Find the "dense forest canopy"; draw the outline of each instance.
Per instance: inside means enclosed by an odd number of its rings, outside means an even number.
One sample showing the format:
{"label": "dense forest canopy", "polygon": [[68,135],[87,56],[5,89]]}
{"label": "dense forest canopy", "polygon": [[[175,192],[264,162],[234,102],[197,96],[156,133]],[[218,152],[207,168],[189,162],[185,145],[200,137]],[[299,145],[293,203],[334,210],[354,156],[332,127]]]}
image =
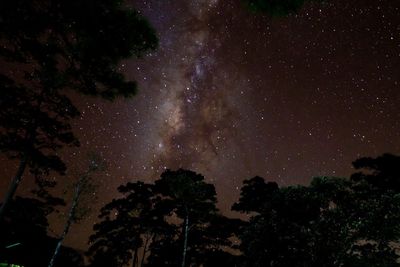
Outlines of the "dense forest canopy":
{"label": "dense forest canopy", "polygon": [[[216,206],[217,201],[214,185],[205,181],[203,176],[192,171],[180,169],[176,171],[166,170],[155,183],[130,182],[117,188],[122,196],[106,204],[101,210],[98,223],[94,225],[94,233],[89,240],[90,248],[86,254],[91,266],[219,266],[224,263],[230,266],[349,266],[398,266],[398,240],[400,236],[400,197],[398,188],[389,185],[398,184],[400,157],[388,154],[375,158],[360,158],[353,163],[358,171],[349,178],[327,177],[315,177],[308,186],[280,186],[273,182],[266,182],[262,177],[255,177],[244,181],[238,202],[233,205],[231,209],[248,215],[248,220],[235,219],[224,216]],[[41,266],[49,255],[49,249],[55,241],[47,236],[46,227],[48,227],[47,214],[54,211],[54,207],[63,203],[58,199],[45,194],[42,198],[17,198],[11,203],[13,212],[9,213],[1,227],[9,229],[8,233],[1,237],[2,244],[22,243],[19,247],[3,249],[3,258],[27,266]],[[75,252],[69,248],[62,247],[56,266],[83,266],[83,254]],[[31,245],[40,240],[47,245],[31,252]],[[42,192],[47,185],[43,184],[34,192]],[[26,254],[26,258],[19,258],[20,253]]]}

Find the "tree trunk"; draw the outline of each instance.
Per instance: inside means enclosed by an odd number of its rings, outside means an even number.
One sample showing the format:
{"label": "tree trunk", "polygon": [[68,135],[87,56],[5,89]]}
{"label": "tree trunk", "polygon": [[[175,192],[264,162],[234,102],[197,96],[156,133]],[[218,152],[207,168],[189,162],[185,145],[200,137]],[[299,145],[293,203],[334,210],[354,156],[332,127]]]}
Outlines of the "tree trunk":
{"label": "tree trunk", "polygon": [[189,227],[189,218],[188,213],[185,218],[185,222],[184,237],[183,251],[182,262],[182,267],[185,267],[186,256],[187,250],[188,235]]}
{"label": "tree trunk", "polygon": [[137,256],[138,252],[138,248],[135,248],[134,253],[133,251],[132,263],[132,267],[136,267],[137,266],[138,258],[138,254]]}
{"label": "tree trunk", "polygon": [[144,245],[142,258],[141,261],[140,267],[142,267],[144,264],[145,257],[147,252],[148,243],[151,238],[150,236],[148,237],[147,237]]}
{"label": "tree trunk", "polygon": [[13,179],[5,196],[2,204],[0,208],[0,221],[1,221],[10,202],[13,198],[18,186],[22,179],[23,174],[26,168],[28,160],[28,157],[25,155],[23,155],[20,162],[17,172]]}
{"label": "tree trunk", "polygon": [[71,224],[72,226],[73,219],[78,202],[81,191],[81,187],[83,180],[85,176],[83,176],[79,181],[75,189],[75,191],[72,204],[69,212],[67,221],[64,228],[63,232],[58,242],[52,257],[49,263],[48,267],[52,267],[57,256],[60,250],[62,244],[65,238],[69,231]]}

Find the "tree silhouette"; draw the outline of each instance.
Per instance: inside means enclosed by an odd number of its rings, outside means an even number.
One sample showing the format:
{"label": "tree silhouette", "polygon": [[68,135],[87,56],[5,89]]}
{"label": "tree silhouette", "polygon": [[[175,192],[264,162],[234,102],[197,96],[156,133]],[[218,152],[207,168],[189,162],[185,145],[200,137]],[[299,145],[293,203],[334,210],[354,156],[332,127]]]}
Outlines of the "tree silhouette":
{"label": "tree silhouette", "polygon": [[258,212],[262,211],[263,207],[262,205],[272,198],[279,189],[278,184],[271,182],[265,183],[264,179],[258,176],[251,179],[243,181],[243,188],[242,186],[239,202],[234,204],[232,208],[233,210],[247,213],[252,212]]}
{"label": "tree silhouette", "polygon": [[180,169],[176,171],[167,170],[161,175],[161,179],[155,182],[158,191],[165,196],[172,202],[173,212],[175,216],[184,220],[181,226],[182,251],[181,262],[182,267],[186,266],[187,255],[189,248],[189,232],[192,232],[196,230],[201,231],[201,228],[206,227],[209,220],[216,215],[217,211],[216,204],[216,194],[214,185],[206,183],[203,176],[191,171]]}
{"label": "tree silhouette", "polygon": [[59,253],[63,242],[69,232],[71,225],[80,221],[85,217],[90,210],[91,209],[87,207],[87,203],[84,203],[86,198],[93,193],[95,187],[91,177],[94,172],[104,170],[105,166],[104,162],[95,155],[91,155],[89,161],[89,165],[86,171],[80,175],[78,181],[75,183],[73,196],[64,227],[61,235],[58,241],[53,254],[47,267],[52,267]]}
{"label": "tree silhouette", "polygon": [[372,158],[368,157],[361,158],[353,162],[354,169],[367,171],[366,173],[362,171],[356,173],[351,176],[351,179],[355,181],[365,181],[377,188],[378,188],[384,191],[391,191],[400,192],[400,157],[390,154],[384,154],[376,158]]}
{"label": "tree silhouette", "polygon": [[161,236],[167,235],[170,232],[174,233],[174,227],[172,227],[165,221],[164,216],[169,212],[170,208],[162,204],[160,197],[154,191],[154,185],[137,182],[118,187],[118,191],[124,195],[124,198],[116,199],[104,206],[99,217],[102,221],[94,226],[95,234],[90,237],[91,245],[87,254],[92,258],[92,266],[103,266],[105,261],[109,263],[109,266],[122,266],[132,261],[132,266],[142,266],[147,255],[149,248],[150,242],[157,240]]}
{"label": "tree silhouette", "polygon": [[63,173],[66,167],[56,152],[65,145],[78,145],[78,141],[71,131],[70,120],[79,116],[79,112],[65,93],[72,90],[82,94],[102,97],[111,100],[119,96],[129,97],[136,92],[136,84],[131,81],[126,81],[118,66],[121,60],[134,56],[140,56],[157,45],[157,39],[153,30],[146,21],[135,10],[127,8],[120,0],[101,0],[97,1],[81,0],[62,1],[37,0],[0,1],[0,61],[7,66],[0,74],[0,150],[10,158],[19,160],[19,166],[0,209],[0,219],[8,203],[12,198],[27,167],[35,174],[45,174],[51,170]]}
{"label": "tree silhouette", "polygon": [[240,220],[229,218],[218,214],[211,217],[206,224],[202,225],[202,227],[192,227],[190,234],[190,242],[191,248],[189,266],[194,266],[215,267],[224,265],[231,266],[236,266],[239,262],[239,256],[233,254],[229,251],[236,250],[236,254],[240,254],[232,238],[236,237],[237,231],[242,224]]}
{"label": "tree silhouette", "polygon": [[395,244],[400,236],[400,198],[393,186],[393,180],[398,179],[396,167],[397,158],[393,156],[385,156],[375,159],[362,159],[355,162],[356,166],[376,170],[371,174],[354,174],[351,179],[328,177],[315,177],[309,186],[291,186],[278,188],[276,184],[266,183],[259,177],[245,181],[241,193],[240,201],[233,206],[233,209],[251,214],[250,220],[242,229],[240,247],[244,256],[244,266],[322,266],[326,267],[343,266],[398,266]]}
{"label": "tree silhouette", "polygon": [[100,216],[101,222],[94,226],[95,234],[90,237],[91,245],[88,254],[91,258],[91,266],[104,266],[105,262],[110,266],[122,266],[129,263],[133,266],[219,266],[221,262],[234,262],[237,258],[225,250],[233,247],[231,239],[241,221],[227,218],[219,214],[216,205],[216,195],[214,186],[205,182],[203,176],[194,172],[180,169],[176,171],[166,170],[154,184],[148,184],[141,182],[130,183],[119,187],[118,191],[124,195],[122,198],[113,200],[102,208]]}
{"label": "tree silhouette", "polygon": [[[46,266],[57,241],[47,235],[47,229],[49,225],[47,217],[50,213],[55,212],[59,205],[65,205],[62,199],[53,196],[49,193],[49,189],[53,187],[55,183],[42,178],[36,177],[37,187],[33,191],[36,198],[24,197],[17,197],[10,202],[10,208],[3,220],[0,223],[0,227],[8,230],[0,235],[0,261],[18,264],[22,266],[33,267]],[[66,247],[61,247],[59,256],[56,262],[58,266],[83,266],[83,259],[81,255],[74,250]]]}
{"label": "tree silhouette", "polygon": [[30,236],[43,236],[47,234],[47,229],[49,225],[47,218],[48,215],[56,211],[58,207],[66,205],[63,199],[55,197],[49,193],[49,190],[55,186],[55,182],[47,180],[42,177],[35,177],[36,186],[32,191],[34,198],[30,197],[20,197],[16,198],[12,205],[12,208],[2,222],[3,223],[2,227],[8,230],[0,237],[9,239],[2,239],[1,244],[21,242],[21,239],[30,238]]}

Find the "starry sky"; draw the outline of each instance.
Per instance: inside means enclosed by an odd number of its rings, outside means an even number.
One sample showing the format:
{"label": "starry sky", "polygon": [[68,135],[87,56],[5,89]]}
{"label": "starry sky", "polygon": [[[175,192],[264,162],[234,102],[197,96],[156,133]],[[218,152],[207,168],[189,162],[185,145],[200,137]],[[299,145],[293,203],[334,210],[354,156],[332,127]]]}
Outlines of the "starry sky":
{"label": "starry sky", "polygon": [[[139,9],[155,28],[160,40],[159,48],[144,58],[127,60],[119,66],[127,78],[138,81],[139,93],[133,98],[112,103],[80,96],[73,97],[82,112],[81,118],[74,122],[74,128],[81,141],[81,147],[77,149],[63,149],[62,154],[70,170],[68,175],[59,179],[59,188],[66,186],[78,170],[84,170],[88,151],[94,151],[107,161],[107,171],[95,176],[98,188],[93,206],[94,212],[79,225],[73,227],[66,244],[85,249],[87,239],[100,207],[118,195],[116,188],[121,184],[135,180],[155,181],[164,169],[186,168],[202,173],[208,181],[216,185],[221,210],[227,215],[233,202],[237,200],[243,180],[258,175],[282,185],[307,184],[313,176],[347,176],[352,173],[351,162],[361,156],[377,156],[386,152],[400,154],[400,2],[396,0],[336,0],[306,4],[299,14],[283,18],[273,18],[249,12],[239,1],[205,0],[136,0],[126,3]],[[29,181],[24,181],[18,193],[22,194],[30,189]],[[5,169],[5,174],[14,173],[15,164],[9,163]],[[56,224],[52,229],[56,234],[59,230]]]}

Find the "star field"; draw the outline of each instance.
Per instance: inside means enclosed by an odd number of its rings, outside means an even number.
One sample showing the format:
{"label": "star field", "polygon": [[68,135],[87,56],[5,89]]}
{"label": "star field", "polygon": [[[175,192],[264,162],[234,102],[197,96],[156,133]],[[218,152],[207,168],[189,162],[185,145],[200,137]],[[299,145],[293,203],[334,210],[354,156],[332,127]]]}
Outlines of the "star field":
{"label": "star field", "polygon": [[[74,97],[82,112],[81,120],[74,122],[74,128],[81,141],[81,149],[64,149],[63,155],[71,170],[85,169],[84,160],[88,151],[98,152],[108,163],[107,171],[95,177],[99,185],[94,210],[118,195],[116,189],[120,184],[136,180],[154,181],[164,169],[186,168],[199,172],[216,185],[220,208],[228,214],[231,205],[237,198],[243,180],[258,175],[283,185],[308,183],[314,175],[347,176],[352,173],[351,162],[361,156],[376,156],[385,152],[400,153],[400,147],[400,79],[400,2],[393,0],[331,1],[321,4],[307,4],[298,15],[274,19],[247,11],[239,1],[224,1],[220,0],[166,1],[149,0],[132,2],[150,21],[156,29],[160,39],[160,48],[146,57],[123,62],[120,67],[127,77],[138,82],[140,91],[134,98],[109,103],[94,99]],[[88,235],[96,216],[96,212],[75,229]],[[84,247],[86,240],[80,236],[71,236],[68,242],[74,246]],[[14,165],[7,164],[6,173],[13,173]],[[25,187],[20,192],[28,191],[29,182],[24,182]],[[64,184],[63,178],[58,181],[61,188]]]}

